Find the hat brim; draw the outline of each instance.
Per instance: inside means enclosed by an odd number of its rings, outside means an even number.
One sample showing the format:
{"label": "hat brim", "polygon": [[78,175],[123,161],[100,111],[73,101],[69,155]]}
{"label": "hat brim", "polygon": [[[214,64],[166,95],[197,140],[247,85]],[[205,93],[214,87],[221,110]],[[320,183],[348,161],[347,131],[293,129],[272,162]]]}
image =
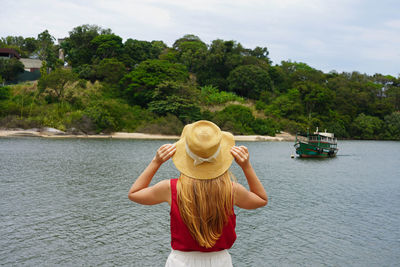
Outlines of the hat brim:
{"label": "hat brim", "polygon": [[184,132],[184,130],[179,141],[176,142],[176,152],[172,158],[173,162],[178,170],[183,174],[187,176],[192,178],[205,180],[206,179],[212,179],[218,177],[227,171],[231,165],[233,160],[233,157],[230,151],[235,144],[234,138],[232,134],[228,132],[221,131],[222,137],[220,145],[220,152],[216,158],[215,162],[204,162],[198,165],[194,166],[194,161],[186,152],[186,146]]}

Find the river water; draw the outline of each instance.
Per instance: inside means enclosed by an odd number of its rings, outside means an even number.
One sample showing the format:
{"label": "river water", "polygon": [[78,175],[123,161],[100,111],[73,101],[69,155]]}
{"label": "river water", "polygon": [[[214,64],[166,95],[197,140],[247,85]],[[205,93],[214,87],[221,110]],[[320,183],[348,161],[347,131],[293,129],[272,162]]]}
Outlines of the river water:
{"label": "river water", "polygon": [[[169,206],[165,204],[154,206],[142,206],[129,201],[126,194],[134,180],[145,167],[163,141],[21,138],[0,138],[0,266],[163,266],[170,251],[169,218]],[[248,146],[251,154],[251,161],[267,191],[269,198],[269,205],[257,210],[249,211],[236,208],[238,238],[230,252],[235,266],[400,266],[400,142],[362,141],[340,141],[337,158],[321,160],[290,158],[294,151],[292,142],[244,142],[238,143]],[[167,178],[177,177],[178,173],[170,160],[162,166],[152,182]],[[245,184],[245,178],[235,163],[231,168],[240,183]]]}

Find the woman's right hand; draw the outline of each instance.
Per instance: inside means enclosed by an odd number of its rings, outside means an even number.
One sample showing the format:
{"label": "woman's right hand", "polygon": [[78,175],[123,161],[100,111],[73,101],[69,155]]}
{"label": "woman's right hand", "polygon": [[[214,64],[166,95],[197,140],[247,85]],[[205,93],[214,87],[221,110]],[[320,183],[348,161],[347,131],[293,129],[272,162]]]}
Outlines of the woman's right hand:
{"label": "woman's right hand", "polygon": [[250,163],[249,158],[249,153],[247,147],[243,146],[233,146],[231,150],[231,153],[235,159],[235,160],[239,166],[243,169],[249,166]]}
{"label": "woman's right hand", "polygon": [[174,154],[176,150],[176,145],[174,144],[164,144],[158,149],[155,156],[153,160],[157,163],[161,165],[162,164],[171,158]]}

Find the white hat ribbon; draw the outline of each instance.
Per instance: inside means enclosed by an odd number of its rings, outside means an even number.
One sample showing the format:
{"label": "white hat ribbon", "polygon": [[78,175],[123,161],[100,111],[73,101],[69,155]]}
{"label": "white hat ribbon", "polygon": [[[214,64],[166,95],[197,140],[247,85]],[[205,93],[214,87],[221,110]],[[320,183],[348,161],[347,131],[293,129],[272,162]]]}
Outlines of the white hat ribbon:
{"label": "white hat ribbon", "polygon": [[201,164],[205,162],[211,162],[209,163],[215,162],[217,157],[220,152],[220,147],[218,147],[218,150],[211,156],[207,158],[204,158],[200,157],[192,152],[186,143],[186,152],[194,161],[194,166],[200,165]]}

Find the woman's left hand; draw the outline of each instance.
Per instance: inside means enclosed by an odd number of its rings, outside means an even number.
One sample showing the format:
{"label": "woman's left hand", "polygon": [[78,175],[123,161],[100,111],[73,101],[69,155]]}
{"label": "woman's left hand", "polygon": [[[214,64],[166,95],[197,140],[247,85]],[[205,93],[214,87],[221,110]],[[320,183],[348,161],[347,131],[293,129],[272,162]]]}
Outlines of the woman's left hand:
{"label": "woman's left hand", "polygon": [[235,160],[237,163],[242,169],[248,166],[249,162],[249,153],[247,147],[243,146],[237,147],[239,146],[233,146],[231,150],[231,154],[234,156]]}

